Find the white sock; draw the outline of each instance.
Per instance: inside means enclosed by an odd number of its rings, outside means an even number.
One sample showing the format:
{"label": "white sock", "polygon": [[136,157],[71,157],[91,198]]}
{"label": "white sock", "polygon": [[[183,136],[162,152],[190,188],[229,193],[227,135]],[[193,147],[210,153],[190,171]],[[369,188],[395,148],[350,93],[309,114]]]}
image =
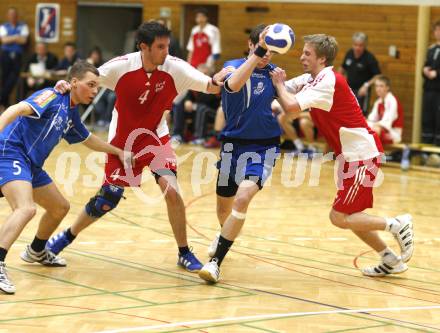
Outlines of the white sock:
{"label": "white sock", "polygon": [[381,256],[383,262],[392,266],[396,265],[400,259],[389,247],[386,247],[385,249],[377,253]]}
{"label": "white sock", "polygon": [[385,232],[386,231],[388,231],[392,233],[393,234],[397,234],[400,228],[400,223],[394,218],[385,218],[386,222]]}
{"label": "white sock", "polygon": [[298,138],[294,140],[294,143],[296,147],[298,150],[302,150],[304,149],[304,145],[301,139]]}

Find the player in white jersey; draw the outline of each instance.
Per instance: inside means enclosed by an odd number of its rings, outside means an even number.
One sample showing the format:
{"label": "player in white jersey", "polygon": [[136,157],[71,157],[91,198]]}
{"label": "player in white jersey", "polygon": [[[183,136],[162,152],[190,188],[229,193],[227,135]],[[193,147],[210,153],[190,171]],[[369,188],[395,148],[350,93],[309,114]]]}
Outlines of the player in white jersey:
{"label": "player in white jersey", "polygon": [[[357,236],[377,252],[382,258],[379,265],[362,269],[363,275],[378,276],[404,272],[408,268],[405,262],[409,261],[413,252],[413,240],[412,219],[409,214],[386,218],[363,213],[365,209],[372,207],[373,199],[372,189],[376,176],[379,171],[382,146],[376,133],[369,128],[358,104],[344,77],[333,69],[332,65],[337,53],[337,43],[334,37],[323,34],[304,36],[305,45],[300,60],[306,74],[285,82],[285,72],[278,68],[274,70],[272,77],[278,93],[280,103],[285,111],[295,119],[303,110],[309,109],[314,123],[333,150],[339,163],[338,178],[338,191],[329,216],[332,223],[339,228],[352,230]],[[401,256],[396,255],[377,234],[381,230],[389,231],[395,237],[401,249]]]}
{"label": "player in white jersey", "polygon": [[[79,232],[116,207],[122,197],[125,187],[140,187],[142,171],[145,167],[149,167],[163,193],[167,206],[169,220],[179,249],[178,264],[190,272],[197,272],[202,265],[189,249],[187,241],[185,207],[177,186],[176,171],[176,158],[170,144],[168,128],[163,116],[165,111],[170,110],[174,99],[180,92],[188,89],[216,94],[221,90],[216,81],[198,71],[183,60],[168,55],[169,39],[169,30],[164,26],[156,22],[142,23],[137,32],[137,43],[140,51],[113,59],[99,68],[102,86],[115,91],[116,101],[109,132],[109,141],[117,147],[124,147],[136,155],[136,168],[127,169],[116,159],[109,155],[105,167],[105,177],[104,184],[95,197],[91,199],[73,225],[50,240],[49,247],[54,253],[58,253],[72,242]],[[215,76],[221,81],[226,70]]]}

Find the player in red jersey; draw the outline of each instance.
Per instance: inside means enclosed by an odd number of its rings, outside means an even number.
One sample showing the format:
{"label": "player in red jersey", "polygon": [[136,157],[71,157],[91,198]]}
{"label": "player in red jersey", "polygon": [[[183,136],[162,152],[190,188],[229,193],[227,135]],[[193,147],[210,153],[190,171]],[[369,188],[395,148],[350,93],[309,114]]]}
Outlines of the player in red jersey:
{"label": "player in red jersey", "polygon": [[[108,154],[105,169],[105,181],[98,193],[91,199],[72,226],[49,240],[48,247],[58,253],[71,243],[82,230],[116,207],[123,195],[124,187],[140,187],[142,171],[145,167],[149,167],[163,193],[167,205],[168,215],[179,250],[178,264],[189,271],[196,272],[203,266],[189,249],[187,241],[185,208],[178,188],[176,176],[176,158],[169,141],[170,137],[164,116],[164,112],[171,109],[173,100],[181,91],[189,89],[204,92],[217,93],[221,90],[217,82],[200,72],[184,61],[168,55],[169,39],[170,30],[155,21],[141,24],[137,32],[137,40],[139,51],[111,60],[99,68],[102,86],[115,91],[117,97],[109,132],[109,142],[118,147],[122,147],[134,153],[136,160],[135,168],[125,169],[118,159]],[[223,76],[221,72],[214,77],[222,81]]]}
{"label": "player in red jersey", "polygon": [[[334,152],[339,162],[338,173],[338,191],[329,216],[332,223],[339,228],[352,230],[357,236],[376,251],[383,258],[377,266],[362,268],[362,274],[370,276],[382,276],[405,271],[408,267],[405,262],[409,261],[413,252],[413,241],[412,218],[409,214],[386,218],[367,214],[362,212],[373,205],[373,184],[380,167],[380,160],[383,150],[377,134],[369,128],[356,99],[343,76],[334,70],[332,65],[337,53],[337,43],[334,37],[323,34],[304,36],[305,45],[300,60],[305,73],[285,83],[285,72],[278,68],[271,74],[279,96],[279,101],[285,111],[294,118],[302,111],[310,108],[313,121]],[[396,255],[377,234],[380,229],[391,232],[396,239],[401,249],[401,256]]]}

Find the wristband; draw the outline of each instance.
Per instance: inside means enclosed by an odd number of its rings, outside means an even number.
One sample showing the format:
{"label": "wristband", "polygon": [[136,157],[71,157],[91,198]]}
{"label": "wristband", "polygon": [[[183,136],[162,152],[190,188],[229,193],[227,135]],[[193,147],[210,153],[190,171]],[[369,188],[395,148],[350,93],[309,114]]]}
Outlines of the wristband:
{"label": "wristband", "polygon": [[255,55],[262,58],[263,57],[266,55],[267,51],[268,50],[259,45],[254,52],[254,56]]}

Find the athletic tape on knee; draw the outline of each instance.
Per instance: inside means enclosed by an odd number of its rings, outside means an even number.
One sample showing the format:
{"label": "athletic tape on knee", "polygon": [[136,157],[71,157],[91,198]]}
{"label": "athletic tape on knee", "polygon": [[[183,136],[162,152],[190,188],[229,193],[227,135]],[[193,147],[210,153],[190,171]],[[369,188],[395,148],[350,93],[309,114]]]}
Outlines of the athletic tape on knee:
{"label": "athletic tape on knee", "polygon": [[85,208],[87,214],[92,217],[97,218],[101,217],[108,212],[114,209],[118,204],[122,197],[123,198],[124,189],[125,188],[109,184],[107,184],[102,186],[102,187],[94,197],[90,199]]}
{"label": "athletic tape on knee", "polygon": [[239,219],[244,220],[246,217],[246,213],[242,213],[237,211],[233,209],[232,210],[231,215],[236,218]]}

